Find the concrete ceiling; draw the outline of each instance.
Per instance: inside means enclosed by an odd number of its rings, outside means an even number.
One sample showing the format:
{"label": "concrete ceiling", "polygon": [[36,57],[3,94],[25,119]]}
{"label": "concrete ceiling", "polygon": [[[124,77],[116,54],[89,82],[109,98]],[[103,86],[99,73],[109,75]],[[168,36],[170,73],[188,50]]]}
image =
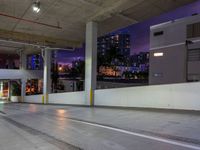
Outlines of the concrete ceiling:
{"label": "concrete ceiling", "polygon": [[[41,4],[41,11],[37,14],[32,11],[32,7],[33,0],[0,0],[0,29],[7,31],[27,33],[32,35],[40,35],[46,37],[50,37],[53,39],[58,39],[72,42],[68,46],[74,45],[72,43],[76,43],[75,45],[82,43],[85,39],[85,30],[86,22],[91,21],[95,21],[99,23],[99,35],[136,23],[150,18],[161,14],[174,9],[178,7],[196,1],[194,0],[40,0]],[[31,23],[18,18],[34,21],[38,23]],[[45,25],[37,24],[39,23],[47,24]],[[11,17],[17,17],[18,19],[14,18]],[[37,41],[37,38],[34,39]]]}

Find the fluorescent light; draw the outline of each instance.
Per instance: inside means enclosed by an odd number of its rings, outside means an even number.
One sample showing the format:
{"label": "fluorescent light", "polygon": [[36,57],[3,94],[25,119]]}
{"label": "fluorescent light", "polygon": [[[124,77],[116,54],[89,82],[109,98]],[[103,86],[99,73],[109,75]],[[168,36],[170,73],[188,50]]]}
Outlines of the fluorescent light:
{"label": "fluorescent light", "polygon": [[34,2],[32,8],[34,12],[38,13],[40,10],[40,2]]}
{"label": "fluorescent light", "polygon": [[33,6],[33,11],[38,13],[40,10],[40,8]]}
{"label": "fluorescent light", "polygon": [[156,52],[155,54],[154,52],[154,57],[160,57],[164,56],[164,53],[162,52]]}

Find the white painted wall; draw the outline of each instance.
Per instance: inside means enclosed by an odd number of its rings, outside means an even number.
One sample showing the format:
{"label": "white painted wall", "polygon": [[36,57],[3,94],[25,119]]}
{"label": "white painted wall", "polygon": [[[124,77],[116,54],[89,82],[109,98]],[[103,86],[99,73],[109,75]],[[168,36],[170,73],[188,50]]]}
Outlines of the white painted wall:
{"label": "white painted wall", "polygon": [[0,79],[39,79],[43,78],[43,71],[37,70],[19,70],[15,69],[17,70],[13,69],[0,69]]}
{"label": "white painted wall", "polygon": [[196,82],[198,83],[190,83],[176,84],[164,85],[148,86],[140,87],[122,88],[116,89],[96,90],[95,93],[95,105],[100,106],[115,106],[130,107],[151,108],[177,109],[192,110],[200,110],[200,96],[199,92],[200,86],[200,82]]}
{"label": "white painted wall", "polygon": [[10,69],[0,69],[0,79],[21,79],[22,73],[20,70],[16,70],[12,69],[14,70]]}
{"label": "white painted wall", "polygon": [[[200,110],[200,96],[199,92],[200,86],[200,81],[195,83],[187,83],[175,84],[165,85],[147,86],[139,87],[123,88],[113,89],[95,90],[95,106],[108,106],[129,107],[148,108],[171,109],[194,110]],[[81,105],[87,105],[85,102],[85,92],[84,91],[80,92],[60,93],[53,94],[49,94],[49,104],[58,104]],[[25,102],[30,103],[42,103],[42,95],[37,95],[33,96],[25,96]]]}
{"label": "white painted wall", "polygon": [[77,92],[63,93],[49,94],[49,103],[52,104],[63,104],[78,105],[85,105],[85,92],[83,91],[79,92]]}
{"label": "white painted wall", "polygon": [[24,102],[29,103],[42,103],[42,96],[44,95],[33,95],[29,96],[25,96],[24,98]]}

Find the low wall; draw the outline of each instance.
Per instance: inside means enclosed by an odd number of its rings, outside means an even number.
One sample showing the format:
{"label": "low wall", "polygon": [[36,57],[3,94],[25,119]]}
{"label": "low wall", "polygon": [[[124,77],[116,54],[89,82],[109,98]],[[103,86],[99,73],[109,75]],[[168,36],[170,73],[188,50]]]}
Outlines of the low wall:
{"label": "low wall", "polygon": [[0,69],[0,79],[39,79],[43,78],[43,71],[37,70],[28,70],[12,69]]}
{"label": "low wall", "polygon": [[[168,109],[172,109],[195,110],[200,110],[200,96],[199,92],[200,86],[200,81],[195,83],[188,83],[178,84],[162,85],[148,86],[138,87],[122,88],[112,89],[96,90],[94,95],[95,99],[95,106],[107,106],[128,107],[149,108]],[[86,105],[85,98],[85,92],[83,91],[81,92],[59,93],[53,94],[49,94],[49,104],[59,104],[80,105]],[[30,103],[42,103],[42,95],[37,95],[33,96],[25,96],[25,102]]]}
{"label": "low wall", "polygon": [[24,102],[29,103],[42,103],[42,96],[44,95],[33,95],[29,96],[25,96],[24,98]]}
{"label": "low wall", "polygon": [[17,70],[16,68],[16,70],[12,69],[0,69],[0,79],[21,79],[22,77],[22,71],[21,70]]}
{"label": "low wall", "polygon": [[63,104],[78,105],[85,105],[85,94],[84,96],[85,92],[83,91],[79,92],[75,92],[63,93],[49,94],[49,100],[48,100],[50,104]]}
{"label": "low wall", "polygon": [[198,83],[190,83],[176,84],[164,85],[146,86],[142,87],[120,88],[116,89],[96,90],[95,93],[95,105],[98,106],[109,106],[130,107],[151,108],[177,109],[192,110],[200,110],[200,96],[199,92],[200,86],[200,82],[196,82]]}

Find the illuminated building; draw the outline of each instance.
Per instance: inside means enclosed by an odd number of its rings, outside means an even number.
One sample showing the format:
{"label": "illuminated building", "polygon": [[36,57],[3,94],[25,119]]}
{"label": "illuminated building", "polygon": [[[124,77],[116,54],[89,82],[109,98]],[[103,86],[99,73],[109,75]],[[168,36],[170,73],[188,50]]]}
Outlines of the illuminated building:
{"label": "illuminated building", "polygon": [[111,50],[109,49],[113,47],[116,48],[119,53],[120,54],[124,56],[130,56],[130,35],[128,34],[107,34],[109,35],[102,36],[98,38],[98,52],[103,55],[105,55],[106,51]]}

